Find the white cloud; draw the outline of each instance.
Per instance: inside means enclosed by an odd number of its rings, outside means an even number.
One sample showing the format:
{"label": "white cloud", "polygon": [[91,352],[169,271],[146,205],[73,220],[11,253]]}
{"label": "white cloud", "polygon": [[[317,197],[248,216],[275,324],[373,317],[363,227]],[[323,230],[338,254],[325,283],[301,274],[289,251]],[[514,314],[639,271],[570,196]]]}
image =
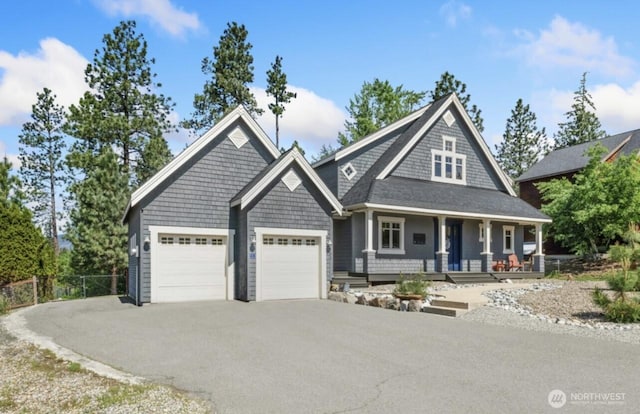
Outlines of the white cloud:
{"label": "white cloud", "polygon": [[573,23],[560,16],[555,16],[548,28],[541,30],[539,36],[523,30],[516,30],[515,34],[526,42],[517,49],[530,65],[550,69],[558,67],[571,68],[577,68],[581,71],[593,71],[612,76],[627,76],[633,73],[634,62],[631,58],[620,55],[616,42],[613,37],[605,37],[598,31],[587,27],[580,23]]}
{"label": "white cloud", "polygon": [[0,141],[0,162],[6,156],[8,160],[12,163],[12,173],[16,173],[19,168],[21,164],[19,159],[17,155],[13,154],[7,153],[7,148],[5,143],[1,140]]}
{"label": "white cloud", "polygon": [[158,25],[171,35],[181,37],[189,30],[197,30],[203,26],[196,13],[188,13],[178,8],[172,4],[170,0],[94,0],[95,5],[112,16],[121,15],[125,17],[140,16],[145,16],[149,18],[151,22]]}
{"label": "white cloud", "polygon": [[447,24],[451,27],[456,27],[459,21],[467,19],[471,17],[472,12],[472,8],[464,3],[453,0],[449,0],[441,6],[439,11],[440,15],[444,18]]}
{"label": "white cloud", "polygon": [[40,41],[40,49],[35,53],[20,52],[15,56],[5,51],[0,50],[0,125],[19,125],[26,121],[36,100],[36,94],[42,91],[43,87],[49,87],[57,96],[57,103],[66,106],[76,103],[87,87],[84,81],[84,72],[88,61],[73,48],[54,38],[48,38]]}
{"label": "white cloud", "polygon": [[[346,114],[330,100],[320,97],[312,91],[303,88],[287,85],[290,91],[297,93],[297,98],[286,105],[283,115],[279,122],[280,130],[280,147],[288,148],[294,140],[298,141],[305,151],[310,154],[317,152],[323,144],[337,146],[336,141],[338,132],[342,130]],[[275,119],[273,113],[268,110],[268,105],[272,98],[266,95],[265,89],[255,87],[251,89],[256,98],[259,107],[266,111],[258,118],[258,122],[268,135],[275,141]]]}
{"label": "white cloud", "polygon": [[[640,113],[636,108],[640,107],[640,80],[627,88],[614,83],[596,85],[589,88],[592,100],[596,108],[596,114],[606,132],[612,134],[640,128]],[[574,95],[574,91],[553,90],[541,92],[534,95],[534,107],[545,109],[537,113],[541,126],[547,126],[547,131],[550,138],[557,129],[558,123],[566,121],[566,113],[571,110]]]}

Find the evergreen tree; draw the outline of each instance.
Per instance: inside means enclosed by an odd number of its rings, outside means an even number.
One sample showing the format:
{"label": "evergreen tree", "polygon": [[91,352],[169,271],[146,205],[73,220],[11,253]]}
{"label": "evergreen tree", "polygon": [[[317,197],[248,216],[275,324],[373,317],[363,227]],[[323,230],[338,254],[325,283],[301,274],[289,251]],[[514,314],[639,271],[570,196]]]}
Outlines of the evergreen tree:
{"label": "evergreen tree", "polygon": [[73,195],[74,207],[71,212],[66,237],[73,245],[71,256],[71,265],[77,274],[108,274],[112,275],[111,294],[117,294],[117,275],[127,267],[127,229],[120,221],[129,197],[127,175],[121,171],[122,167],[118,162],[118,157],[109,146],[103,146],[95,160],[95,168],[91,169],[83,181],[73,184],[71,190]]}
{"label": "evergreen tree", "polygon": [[341,146],[345,146],[362,138],[400,119],[415,110],[425,96],[426,92],[417,92],[403,89],[402,85],[394,87],[387,81],[382,81],[376,78],[373,82],[364,82],[360,92],[354,95],[346,108],[349,114],[350,120],[345,121],[345,131],[338,134],[338,142]]}
{"label": "evergreen tree", "polygon": [[549,149],[549,145],[544,128],[539,130],[536,124],[536,115],[530,109],[529,105],[524,105],[522,99],[518,99],[514,108],[511,112],[511,116],[506,122],[506,127],[502,142],[496,146],[496,159],[504,171],[512,178],[516,178],[521,175],[537,162],[540,157],[547,153]]}
{"label": "evergreen tree", "polygon": [[286,104],[297,97],[297,94],[287,90],[287,76],[282,70],[282,59],[280,56],[276,56],[275,60],[271,67],[271,69],[267,71],[267,81],[268,85],[266,91],[267,95],[273,96],[275,102],[269,103],[268,107],[275,116],[276,134],[276,147],[279,147],[279,119],[282,115],[285,109],[284,104]]}
{"label": "evergreen tree", "polygon": [[59,213],[56,203],[57,190],[63,183],[65,178],[63,174],[64,162],[62,155],[65,145],[62,129],[65,119],[64,108],[55,102],[56,96],[50,89],[44,88],[42,93],[37,93],[37,103],[32,106],[32,121],[25,123],[22,128],[22,132],[19,137],[21,166],[19,171],[23,181],[26,185],[26,192],[27,201],[31,203],[37,222],[42,225],[48,238],[52,244],[55,254],[59,253],[57,220]]}
{"label": "evergreen tree", "polygon": [[20,179],[11,174],[11,164],[5,157],[0,165],[0,285],[7,283],[28,279],[34,276],[53,276],[55,272],[55,259],[51,246],[42,234],[39,228],[33,224],[31,212],[22,203]]}
{"label": "evergreen tree", "polygon": [[456,79],[454,75],[447,71],[442,74],[440,79],[435,84],[434,90],[429,92],[430,97],[432,101],[438,100],[451,93],[455,93],[480,133],[484,132],[483,119],[481,116],[481,110],[475,105],[470,105],[470,94],[466,93],[466,84]]}
{"label": "evergreen tree", "polygon": [[139,185],[146,181],[158,171],[165,166],[172,157],[172,155],[165,139],[161,136],[153,136],[146,144],[141,155],[141,161],[136,167],[136,174]]}
{"label": "evergreen tree", "polygon": [[323,144],[317,154],[312,157],[312,162],[316,162],[332,154],[337,151],[337,149],[332,147],[330,144]]}
{"label": "evergreen tree", "polygon": [[222,117],[239,105],[243,105],[252,116],[259,115],[263,112],[258,106],[255,98],[248,86],[254,79],[253,57],[250,52],[253,46],[247,42],[248,32],[244,26],[234,22],[227,23],[227,27],[220,38],[218,46],[213,47],[213,60],[206,56],[202,61],[202,72],[211,78],[205,82],[203,92],[194,96],[194,111],[191,118],[182,122],[182,126],[191,130],[198,135],[212,127]]}
{"label": "evergreen tree", "polygon": [[171,100],[156,92],[162,85],[155,81],[156,74],[152,73],[151,66],[156,60],[147,57],[147,43],[143,35],[135,33],[136,23],[132,21],[123,21],[110,33],[103,37],[103,48],[95,51],[93,62],[88,65],[85,71],[85,81],[91,89],[84,94],[78,105],[71,105],[66,128],[67,132],[78,140],[72,146],[69,160],[72,167],[78,168],[85,173],[93,167],[93,158],[99,154],[103,146],[114,145],[120,157],[120,164],[124,173],[129,176],[129,181],[132,185],[139,181],[135,176],[135,164],[140,162],[140,156],[149,140],[171,130],[172,126],[168,118],[172,105]]}
{"label": "evergreen tree", "polygon": [[555,143],[554,149],[558,149],[596,140],[605,137],[606,133],[602,128],[601,124],[595,113],[595,106],[589,93],[586,88],[586,76],[586,71],[582,76],[578,90],[574,93],[572,110],[565,114],[567,121],[559,124],[559,131],[554,135]]}

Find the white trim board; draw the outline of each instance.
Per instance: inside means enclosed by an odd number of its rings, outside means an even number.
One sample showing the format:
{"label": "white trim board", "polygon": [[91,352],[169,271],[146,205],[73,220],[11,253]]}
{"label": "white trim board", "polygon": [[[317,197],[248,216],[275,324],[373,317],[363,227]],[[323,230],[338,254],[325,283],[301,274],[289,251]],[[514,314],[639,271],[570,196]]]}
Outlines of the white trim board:
{"label": "white trim board", "polygon": [[[226,238],[227,252],[225,268],[226,272],[226,300],[234,300],[235,271],[234,254],[235,230],[231,229],[166,226],[149,226],[150,247],[150,264],[149,268],[150,280],[150,302],[153,304],[158,295],[157,290],[157,281],[153,276],[153,271],[158,265],[158,257],[154,254],[155,248],[158,244],[158,234],[163,233],[176,234],[195,235],[220,236]],[[145,237],[141,237],[142,244]],[[142,277],[139,273],[137,277]]]}
{"label": "white trim board", "polygon": [[502,221],[510,221],[523,224],[546,223],[551,223],[552,219],[541,219],[511,216],[477,213],[455,212],[451,211],[400,206],[370,203],[363,203],[351,206],[346,206],[347,210],[355,211],[362,209],[371,209],[377,212],[387,212],[424,215],[431,216],[444,216],[452,218],[464,218],[487,219]]}
{"label": "white trim board", "polygon": [[147,181],[132,193],[131,197],[123,216],[122,223],[126,222],[129,211],[166,179],[188,161],[203,148],[234,122],[240,118],[248,128],[260,141],[274,158],[274,160],[280,156],[280,152],[259,125],[242,106],[238,106],[207,131]]}
{"label": "white trim board", "polygon": [[326,244],[328,233],[326,230],[293,229],[285,228],[278,228],[256,227],[254,229],[256,236],[256,258],[255,285],[256,295],[255,299],[257,303],[262,300],[262,267],[261,263],[263,242],[263,236],[268,235],[299,236],[304,237],[316,237],[320,238],[319,250],[320,252],[320,259],[319,296],[320,299],[326,299],[327,295],[326,287],[327,283],[326,258]]}

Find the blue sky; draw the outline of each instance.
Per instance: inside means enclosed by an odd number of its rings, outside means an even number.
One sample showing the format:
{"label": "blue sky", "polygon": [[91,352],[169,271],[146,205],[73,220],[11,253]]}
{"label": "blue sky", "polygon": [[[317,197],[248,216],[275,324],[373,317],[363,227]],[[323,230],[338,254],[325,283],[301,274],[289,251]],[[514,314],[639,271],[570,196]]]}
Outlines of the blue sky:
{"label": "blue sky", "polygon": [[[520,2],[442,1],[296,1],[96,0],[0,2],[0,141],[0,153],[16,162],[21,125],[28,119],[37,92],[46,86],[54,90],[63,105],[75,104],[85,89],[82,72],[103,38],[123,19],[135,19],[148,42],[150,56],[157,58],[153,69],[163,86],[161,91],[176,102],[174,121],[190,115],[194,93],[201,91],[206,78],[200,71],[201,58],[210,56],[228,22],[235,21],[246,25],[253,48],[255,79],[252,87],[262,107],[266,109],[266,73],[277,54],[281,55],[290,86],[299,96],[288,108],[281,122],[281,142],[286,147],[296,138],[311,155],[323,144],[335,145],[337,134],[343,127],[348,101],[364,83],[377,77],[412,90],[431,90],[442,72],[448,70],[467,85],[473,103],[481,109],[485,122],[484,138],[492,148],[501,140],[505,123],[518,97],[530,104],[550,137],[564,117],[583,72],[589,72],[587,85],[596,103],[597,113],[608,134],[640,128],[640,50],[635,28],[640,7],[633,1],[602,2],[596,1],[524,1]],[[189,143],[188,133],[177,133],[167,138],[175,154]],[[273,138],[274,122],[269,111],[258,121]]]}

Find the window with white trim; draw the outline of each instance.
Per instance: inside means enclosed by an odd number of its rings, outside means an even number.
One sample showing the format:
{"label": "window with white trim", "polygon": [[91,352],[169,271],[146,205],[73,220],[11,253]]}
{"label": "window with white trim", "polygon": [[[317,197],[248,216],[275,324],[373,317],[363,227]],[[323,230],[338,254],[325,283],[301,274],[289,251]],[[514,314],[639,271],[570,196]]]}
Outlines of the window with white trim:
{"label": "window with white trim", "polygon": [[286,238],[278,238],[277,240],[277,244],[280,245],[288,245],[289,240]]}
{"label": "window with white trim", "polygon": [[301,246],[302,244],[302,239],[292,239],[291,242],[292,240],[292,245],[297,246]]}
{"label": "window with white trim", "polygon": [[160,244],[174,244],[174,238],[170,236],[161,236],[160,239]]}
{"label": "window with white trim", "polygon": [[214,245],[222,245],[224,244],[223,239],[219,238],[212,238],[211,240],[211,244]]}
{"label": "window with white trim", "polygon": [[515,226],[503,226],[503,254],[509,254],[514,253]]}
{"label": "window with white trim", "polygon": [[207,243],[207,238],[202,238],[196,237],[195,240],[195,244],[198,245],[206,245]]}
{"label": "window with white trim", "polygon": [[351,180],[357,173],[356,169],[353,166],[350,162],[343,166],[342,169],[341,169],[343,173],[348,180]]}
{"label": "window with white trim", "polygon": [[305,242],[306,246],[315,246],[316,244],[316,240],[314,239],[306,239]]}
{"label": "window with white trim", "polygon": [[178,244],[183,245],[190,245],[191,243],[191,238],[189,237],[179,237],[178,240]]}
{"label": "window with white trim", "polygon": [[443,136],[443,143],[442,150],[432,149],[432,169],[431,180],[436,181],[461,184],[466,184],[466,155],[457,153],[456,150],[456,140],[452,137]]}
{"label": "window with white trim", "polygon": [[274,239],[270,237],[264,237],[263,240],[263,244],[266,245],[273,245],[274,243]]}
{"label": "window with white trim", "polygon": [[395,254],[405,254],[404,245],[404,229],[405,219],[396,217],[388,217],[378,216],[378,253]]}
{"label": "window with white trim", "polygon": [[[483,223],[479,223],[479,242],[484,242],[484,235],[485,237],[484,230],[484,225]],[[489,230],[490,236],[490,241],[493,241],[491,233],[492,227],[491,223],[489,226],[490,232]]]}

